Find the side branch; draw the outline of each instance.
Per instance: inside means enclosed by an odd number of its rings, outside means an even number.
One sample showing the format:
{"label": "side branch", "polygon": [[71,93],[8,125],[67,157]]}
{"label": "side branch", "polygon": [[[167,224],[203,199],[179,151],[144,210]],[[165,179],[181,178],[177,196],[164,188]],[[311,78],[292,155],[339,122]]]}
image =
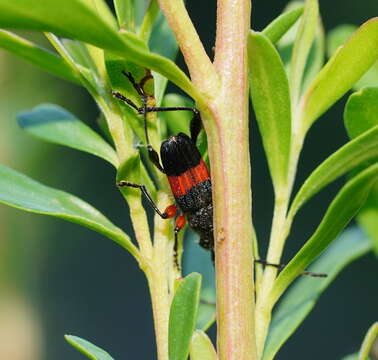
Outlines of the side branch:
{"label": "side branch", "polygon": [[158,0],[161,9],[166,17],[169,24],[174,33],[189,70],[191,79],[196,86],[200,88],[202,93],[212,94],[215,87],[215,82],[217,82],[217,75],[213,65],[207,54],[185,7],[183,0]]}

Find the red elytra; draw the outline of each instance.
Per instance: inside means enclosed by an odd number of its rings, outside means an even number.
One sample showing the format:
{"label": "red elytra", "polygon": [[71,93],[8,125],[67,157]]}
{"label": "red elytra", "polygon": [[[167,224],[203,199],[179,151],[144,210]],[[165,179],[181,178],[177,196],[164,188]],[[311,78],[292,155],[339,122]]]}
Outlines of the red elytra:
{"label": "red elytra", "polygon": [[168,176],[168,180],[170,184],[172,192],[175,197],[186,195],[190,189],[204,181],[209,179],[210,177],[207,167],[203,160],[201,159],[199,164],[196,166],[187,170],[178,176]]}

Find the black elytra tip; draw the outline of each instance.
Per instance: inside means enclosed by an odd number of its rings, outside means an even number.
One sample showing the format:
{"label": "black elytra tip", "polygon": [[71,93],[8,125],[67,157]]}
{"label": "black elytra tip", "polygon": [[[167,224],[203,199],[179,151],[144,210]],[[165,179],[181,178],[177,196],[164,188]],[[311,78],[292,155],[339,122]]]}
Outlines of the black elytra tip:
{"label": "black elytra tip", "polygon": [[172,136],[167,140],[162,143],[160,151],[161,159],[166,175],[171,176],[179,176],[189,169],[197,166],[200,162],[201,156],[197,148],[193,142],[190,137],[183,133],[179,133],[178,135]]}

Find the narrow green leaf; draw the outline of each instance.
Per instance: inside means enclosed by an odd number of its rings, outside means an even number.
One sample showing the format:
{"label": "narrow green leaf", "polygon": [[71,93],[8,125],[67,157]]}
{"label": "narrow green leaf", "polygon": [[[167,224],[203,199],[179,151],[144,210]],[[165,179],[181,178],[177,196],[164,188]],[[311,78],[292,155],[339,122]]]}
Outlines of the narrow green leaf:
{"label": "narrow green leaf", "polygon": [[97,346],[93,344],[88,341],[76,336],[68,335],[63,336],[65,337],[66,341],[76,349],[87,357],[92,360],[114,360],[107,352]]}
{"label": "narrow green leaf", "polygon": [[149,1],[145,1],[133,0],[134,2],[135,16],[137,26],[138,24],[138,29],[143,21],[144,16],[147,10],[149,5]]}
{"label": "narrow green leaf", "polygon": [[[117,30],[117,22],[113,15],[112,11],[109,8],[106,2],[106,0],[77,0],[82,2],[83,3],[95,13],[97,17],[102,19],[109,27],[115,30]],[[35,1],[32,2],[35,3]]]}
{"label": "narrow green leaf", "polygon": [[324,65],[325,55],[325,38],[323,25],[319,15],[319,18],[315,36],[315,38],[311,47],[305,68],[303,82],[302,87],[302,91],[305,91]]}
{"label": "narrow green leaf", "polygon": [[87,203],[80,199],[68,193],[48,187],[16,171],[1,165],[0,166],[0,202],[19,209],[35,213],[49,215],[67,220],[89,228],[106,236],[119,244],[130,252],[134,257],[138,258],[138,250],[131,242],[130,238],[123,231],[108,220],[104,215]]}
{"label": "narrow green leaf", "polygon": [[[55,32],[56,34],[75,39],[75,35],[82,36],[95,41],[101,37],[106,42],[106,36],[103,30],[105,28],[115,31],[117,30],[116,22],[110,13],[109,9],[105,10],[108,14],[103,13],[100,17],[92,0],[69,0],[59,3],[59,6],[51,6],[57,4],[52,0],[48,0],[44,1],[40,0],[33,1],[29,0],[16,0],[12,2],[0,0],[0,23],[3,28],[21,28],[34,30]],[[85,27],[90,27],[95,28],[97,19],[100,19],[98,34],[85,33]],[[60,13],[60,22],[56,21]],[[67,27],[68,24],[77,26],[71,27]],[[111,37],[107,41],[113,41]]]}
{"label": "narrow green leaf", "polygon": [[42,104],[30,111],[21,113],[17,117],[20,126],[29,133],[43,140],[57,144],[63,145],[95,155],[102,158],[110,163],[116,168],[118,165],[118,158],[113,148],[99,135],[84,123],[66,110],[59,106],[52,104]]}
{"label": "narrow green leaf", "polygon": [[343,45],[358,28],[358,26],[349,24],[342,24],[333,29],[327,33],[327,54],[329,58],[337,51],[339,47]]}
{"label": "narrow green leaf", "polygon": [[374,87],[370,88],[365,88],[352,94],[349,98],[345,107],[344,114],[344,122],[350,138],[354,138],[366,131],[378,125],[378,87]]}
{"label": "narrow green leaf", "polygon": [[252,101],[268,161],[270,171],[274,186],[276,192],[287,183],[287,171],[290,149],[291,123],[291,109],[288,82],[282,62],[278,53],[270,41],[261,34],[254,33],[249,35],[248,42],[249,63],[250,71],[250,85]]}
{"label": "narrow green leaf", "polygon": [[46,38],[47,38],[58,53],[65,61],[68,66],[70,66],[71,70],[76,73],[78,77],[83,85],[95,98],[98,97],[96,90],[100,90],[98,85],[99,85],[96,81],[94,77],[94,73],[87,68],[75,62],[74,58],[71,55],[68,49],[64,46],[62,41],[56,36],[52,33],[45,33]]}
{"label": "narrow green leaf", "polygon": [[308,277],[303,277],[299,278],[283,297],[277,308],[274,312],[264,352],[263,360],[272,360],[281,347],[294,332],[314,307],[317,301],[320,296],[341,271],[345,267],[351,262],[364,255],[371,250],[371,243],[364,233],[356,227],[344,231],[322,254],[309,270],[313,272],[327,273],[328,277],[316,279]]}
{"label": "narrow green leaf", "polygon": [[[119,168],[117,174],[117,182],[124,180],[132,183],[145,185],[148,190],[149,194],[154,198],[156,194],[156,191],[154,186],[146,171],[142,169],[143,165],[141,161],[139,152],[137,152],[128,158]],[[125,186],[120,188],[121,191],[127,198],[128,196],[140,198],[141,194],[140,190],[132,187]]]}
{"label": "narrow green leaf", "polygon": [[201,283],[201,275],[197,273],[191,273],[182,280],[177,289],[171,306],[169,321],[169,360],[186,360],[189,354],[189,348],[196,321],[200,295]]}
{"label": "narrow green leaf", "polygon": [[198,235],[190,229],[187,229],[185,236],[184,266],[184,274],[195,272],[202,274],[202,285],[196,325],[196,328],[205,331],[215,322],[215,303],[216,299],[215,288],[215,284],[214,267],[211,260],[210,252],[198,246]]}
{"label": "narrow green leaf", "polygon": [[369,329],[365,336],[358,355],[358,360],[367,360],[370,352],[374,343],[378,336],[378,322],[375,322]]}
{"label": "narrow green leaf", "polygon": [[98,6],[93,6],[92,0],[65,0],[57,6],[55,0],[16,0],[12,1],[0,0],[0,27],[7,28],[18,28],[51,32],[57,35],[80,40],[111,51],[143,67],[159,72],[187,92],[190,96],[200,99],[201,95],[193,86],[188,77],[170,60],[159,55],[149,52],[135,35],[129,32],[118,33],[115,20],[110,21],[106,14],[99,15],[97,10]]}
{"label": "narrow green leaf", "polygon": [[268,38],[273,44],[277,43],[286,32],[295,24],[298,19],[303,13],[303,5],[285,12],[279,16],[268,25],[261,33]]}
{"label": "narrow green leaf", "polygon": [[351,88],[360,77],[374,64],[378,57],[378,18],[373,18],[361,26],[345,44],[335,54],[327,63],[314,80],[304,95],[301,104],[303,126],[306,131],[317,118],[321,115],[347,91]]}
{"label": "narrow green leaf", "polygon": [[[347,24],[343,24],[345,25],[340,25],[330,31],[327,35],[327,49],[328,57],[330,57],[337,51],[339,47],[343,45],[353,33],[357,30],[358,26]],[[373,86],[377,86],[378,82],[378,61],[376,61],[370,69],[353,85],[353,89],[359,90],[365,87]]]}
{"label": "narrow green leaf", "polygon": [[135,28],[135,21],[134,4],[135,0],[113,0],[119,26],[121,30],[127,30],[133,32],[134,32]]}
{"label": "narrow green leaf", "polygon": [[[155,22],[154,26],[152,30],[151,35],[149,42],[149,46],[151,51],[159,54],[165,57],[174,61],[176,58],[178,50],[178,45],[175,37],[173,33],[166,20],[166,17],[160,12]],[[167,78],[163,76],[158,73],[154,73],[153,76],[154,76],[155,88],[154,94],[158,107],[161,104],[166,87],[167,83]]]}
{"label": "narrow green leaf", "polygon": [[319,15],[318,0],[306,0],[303,14],[294,44],[290,69],[290,74],[289,78],[292,103],[293,107],[297,104],[301,90],[302,81],[306,63],[313,41],[314,40],[319,19]]}
{"label": "narrow green leaf", "polygon": [[65,48],[71,56],[73,58],[74,62],[81,65],[82,66],[92,70],[93,72],[97,72],[97,68],[88,50],[88,47],[83,42],[67,39],[62,39],[61,41]]}
{"label": "narrow green leaf", "polygon": [[361,135],[355,139],[349,142],[334,153],[316,168],[306,180],[296,195],[292,203],[288,217],[290,218],[294,217],[299,208],[314,195],[327,185],[339,177],[347,173],[357,167],[366,162],[374,162],[378,161],[378,125],[372,129]]}
{"label": "narrow green leaf", "polygon": [[157,0],[150,0],[149,5],[143,18],[143,21],[140,27],[139,32],[138,34],[140,38],[147,42],[149,40],[151,33],[153,27],[157,17],[159,14],[159,6]]}
{"label": "narrow green leaf", "polygon": [[353,218],[364,203],[372,187],[378,181],[378,163],[361,172],[345,184],[330,205],[326,213],[316,231],[278,276],[273,288],[270,299],[271,305],[275,304],[278,299],[286,289],[298,275],[307,268],[310,263],[335,239],[340,232],[349,222]]}
{"label": "narrow green leaf", "polygon": [[359,213],[357,217],[357,222],[364,230],[369,237],[372,242],[376,256],[378,256],[378,184],[376,184],[372,190],[366,202]]}
{"label": "narrow green leaf", "polygon": [[0,47],[25,60],[56,76],[80,85],[80,81],[79,80],[62,58],[51,52],[50,51],[39,46],[10,32],[0,29]]}
{"label": "narrow green leaf", "polygon": [[193,334],[191,341],[190,348],[190,360],[217,360],[218,358],[216,352],[212,343],[206,333],[200,330],[196,330]]}
{"label": "narrow green leaf", "polygon": [[[136,91],[131,83],[122,72],[131,72],[136,82],[138,82],[146,75],[146,70],[143,68],[130,62],[119,56],[109,51],[105,51],[105,57],[104,55],[106,70],[109,78],[111,90],[119,92],[124,96],[134,102],[137,106],[141,106],[141,97]],[[139,138],[144,140],[144,131],[143,122],[136,111],[122,101],[119,101],[125,119],[127,119],[124,124],[129,138],[133,137],[132,132],[136,133]]]}
{"label": "narrow green leaf", "polygon": [[[366,88],[352,94],[349,98],[344,111],[344,122],[350,137],[353,138],[361,134],[365,134],[372,131],[371,128],[378,128],[378,87],[374,88]],[[369,236],[373,243],[375,252],[378,257],[378,185],[376,185],[365,204],[361,210],[357,218],[359,224]],[[361,167],[365,167],[374,161],[374,158],[362,164]],[[375,147],[378,148],[378,141],[376,141]]]}

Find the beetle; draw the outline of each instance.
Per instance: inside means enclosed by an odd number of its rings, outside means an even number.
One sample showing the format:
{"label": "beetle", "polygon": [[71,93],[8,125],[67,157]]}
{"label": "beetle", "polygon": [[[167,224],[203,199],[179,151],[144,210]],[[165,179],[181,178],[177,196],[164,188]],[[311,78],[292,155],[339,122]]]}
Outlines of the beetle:
{"label": "beetle", "polygon": [[[213,216],[212,192],[210,175],[207,167],[201,156],[196,144],[197,137],[202,128],[202,122],[200,113],[196,108],[184,107],[147,107],[148,96],[141,85],[136,82],[131,73],[127,72],[122,72],[129,80],[141,98],[142,106],[138,107],[135,103],[118,92],[112,91],[113,96],[126,103],[137,111],[137,113],[143,115],[145,135],[149,157],[155,167],[167,176],[176,204],[168,206],[164,212],[160,211],[148,193],[144,185],[131,183],[127,181],[119,181],[117,186],[127,186],[140,189],[156,213],[163,219],[172,218],[179,214],[176,219],[174,232],[175,236],[175,254],[177,250],[177,238],[179,231],[185,226],[187,218],[188,224],[200,237],[199,245],[206,249],[210,250],[214,261]],[[147,112],[162,112],[164,111],[191,111],[193,115],[190,126],[190,137],[183,133],[171,136],[161,144],[160,153],[161,164],[159,156],[150,143],[147,127]]]}
{"label": "beetle", "polygon": [[[202,128],[202,122],[199,109],[187,107],[147,107],[148,96],[143,89],[144,82],[151,77],[149,71],[138,85],[130,72],[123,71],[122,74],[126,76],[141,98],[142,106],[140,107],[119,92],[112,91],[113,96],[129,105],[136,110],[138,114],[143,115],[144,129],[149,157],[156,168],[166,175],[177,205],[170,205],[162,213],[152,199],[144,185],[133,183],[123,180],[116,184],[121,187],[126,186],[140,189],[154,210],[161,218],[166,219],[176,217],[174,233],[175,237],[174,252],[176,266],[179,268],[177,257],[178,235],[179,231],[185,227],[187,217],[188,224],[200,237],[199,245],[206,249],[211,251],[211,257],[214,264],[213,210],[211,178],[207,167],[201,156],[196,144],[197,138]],[[150,143],[147,126],[147,112],[163,112],[165,111],[190,111],[194,113],[190,125],[190,137],[183,133],[171,136],[161,144],[160,152],[161,164],[159,156]],[[255,259],[255,263],[259,263],[265,266],[272,266],[281,270],[286,266],[282,264],[273,264],[261,259]],[[317,277],[326,277],[326,274],[303,271],[302,275]]]}

